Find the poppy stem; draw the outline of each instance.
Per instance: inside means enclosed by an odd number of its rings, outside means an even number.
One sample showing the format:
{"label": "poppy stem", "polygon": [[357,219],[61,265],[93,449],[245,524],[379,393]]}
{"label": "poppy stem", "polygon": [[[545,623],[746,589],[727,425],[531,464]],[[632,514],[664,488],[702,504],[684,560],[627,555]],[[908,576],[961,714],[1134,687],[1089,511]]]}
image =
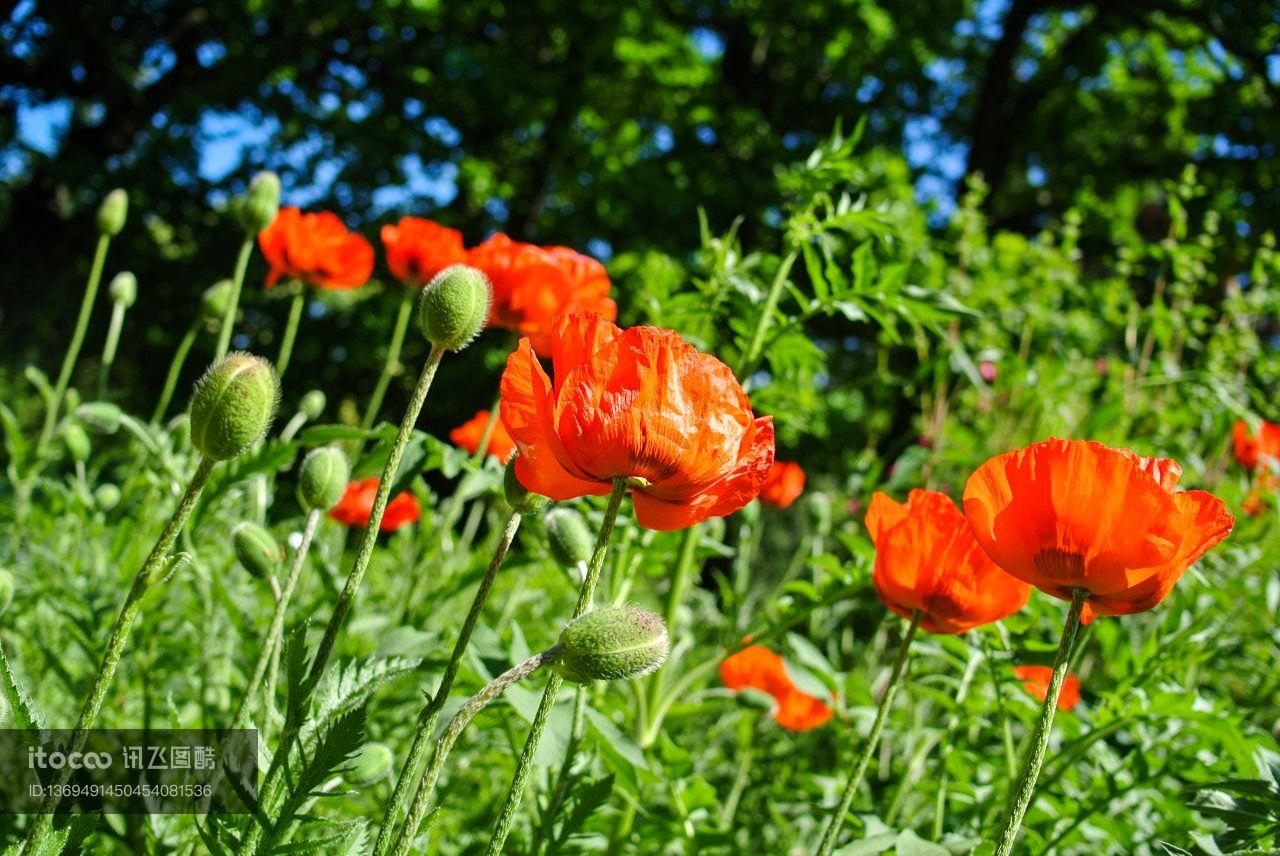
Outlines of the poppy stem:
{"label": "poppy stem", "polygon": [[[418,773],[424,758],[429,740],[450,693],[462,659],[499,570],[522,522],[522,513],[513,512],[495,549],[493,557],[477,590],[437,689],[419,715],[417,728],[411,746],[387,807],[373,851],[374,856],[384,856],[392,842],[392,832],[409,796],[409,790]],[[406,826],[406,833],[411,841],[416,832],[416,826],[412,829]]]}
{"label": "poppy stem", "polygon": [[[501,853],[526,787],[535,754],[539,745],[558,692],[563,682],[559,674],[553,672],[550,677],[521,754],[508,794],[493,832],[486,853],[490,856],[497,856]],[[602,571],[608,546],[622,502],[629,488],[625,479],[614,478],[612,492],[605,510],[603,520],[571,620],[579,618],[590,609],[595,589]]]}
{"label": "poppy stem", "polygon": [[48,408],[45,421],[37,446],[37,458],[43,455],[53,437],[61,406],[85,336],[102,275],[111,238],[103,233],[97,243],[94,256],[73,335],[62,364]]}
{"label": "poppy stem", "polygon": [[220,361],[226,354],[229,348],[234,326],[237,309],[248,264],[256,239],[256,235],[248,237],[243,241],[239,251],[232,279],[232,289],[228,304],[222,319],[215,353],[214,362]]}
{"label": "poppy stem", "polygon": [[192,324],[177,348],[170,366],[160,398],[151,418],[151,423],[158,424],[163,418],[171,402],[180,374],[199,331],[200,323],[197,319]]}
{"label": "poppy stem", "polygon": [[871,730],[855,763],[853,771],[843,793],[836,811],[828,821],[817,852],[819,856],[829,856],[833,850],[845,817],[860,786],[880,738],[886,718],[907,663],[911,643],[923,617],[921,610],[914,610],[898,652],[893,663],[888,683],[881,698]]}
{"label": "poppy stem", "polygon": [[407,327],[411,317],[415,299],[419,292],[413,289],[405,289],[399,309],[385,363],[371,397],[361,425],[362,429],[371,429],[375,423],[391,379],[402,370],[399,360]]}
{"label": "poppy stem", "polygon": [[112,308],[112,313],[107,336],[104,345],[98,378],[97,397],[101,399],[105,398],[108,378],[117,352],[120,335],[126,311],[126,306],[123,302],[115,301]]}
{"label": "poppy stem", "polygon": [[1075,588],[1067,615],[1044,704],[1023,769],[1021,779],[1009,816],[996,847],[995,856],[1007,856],[1011,852],[1020,827],[1034,795],[1036,783],[1044,762],[1059,697],[1068,671],[1072,650],[1080,625],[1081,613],[1090,592],[1083,588]]}
{"label": "poppy stem", "polygon": [[302,313],[306,300],[305,291],[299,291],[292,299],[290,310],[276,363],[277,375],[282,379],[289,365]]}

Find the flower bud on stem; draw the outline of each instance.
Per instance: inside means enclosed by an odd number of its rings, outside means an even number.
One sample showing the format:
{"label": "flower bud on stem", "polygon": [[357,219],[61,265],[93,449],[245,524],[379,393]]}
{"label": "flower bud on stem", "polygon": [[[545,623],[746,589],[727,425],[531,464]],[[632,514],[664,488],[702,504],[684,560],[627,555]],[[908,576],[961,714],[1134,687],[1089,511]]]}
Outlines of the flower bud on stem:
{"label": "flower bud on stem", "polygon": [[119,339],[126,311],[136,300],[136,280],[132,273],[122,272],[113,279],[109,287],[113,308],[108,332],[104,345],[98,380],[98,395],[99,399],[104,398],[109,375],[118,347]]}
{"label": "flower bud on stem", "polygon": [[290,362],[298,328],[306,300],[305,292],[300,289],[292,298],[289,314],[284,332],[282,337],[281,346],[276,362],[278,372],[283,376]]}

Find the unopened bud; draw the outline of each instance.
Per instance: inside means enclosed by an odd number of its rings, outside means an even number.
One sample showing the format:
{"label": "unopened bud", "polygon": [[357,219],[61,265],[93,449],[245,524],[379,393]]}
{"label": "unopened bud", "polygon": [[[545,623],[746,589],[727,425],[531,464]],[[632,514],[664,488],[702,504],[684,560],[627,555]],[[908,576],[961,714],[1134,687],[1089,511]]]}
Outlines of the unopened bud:
{"label": "unopened bud", "polygon": [[229,279],[224,279],[207,288],[203,293],[201,303],[201,313],[204,320],[209,326],[217,326],[221,324],[231,303],[234,292],[234,282]]}
{"label": "unopened bud", "polygon": [[116,189],[107,194],[100,205],[96,216],[97,226],[99,233],[108,237],[114,237],[121,232],[126,222],[128,210],[128,195],[124,189]]}
{"label": "unopened bud", "polygon": [[165,582],[188,567],[193,563],[193,558],[189,553],[181,552],[170,556],[160,562],[154,571],[147,579],[148,585],[155,585]]}
{"label": "unopened bud", "polygon": [[109,511],[115,508],[119,503],[122,496],[120,488],[114,484],[106,483],[96,487],[93,495],[95,507],[103,511]]}
{"label": "unopened bud", "polygon": [[545,517],[545,521],[551,554],[560,564],[570,567],[589,561],[594,548],[594,538],[581,514],[575,510],[561,506],[550,511]]}
{"label": "unopened bud", "polygon": [[392,768],[393,756],[390,748],[384,744],[374,742],[363,746],[348,760],[344,778],[353,785],[369,785],[387,778]]}
{"label": "unopened bud", "polygon": [[453,265],[440,272],[424,289],[420,300],[419,319],[421,329],[427,340],[436,346],[455,351],[465,348],[484,327],[488,319],[491,300],[491,287],[485,275],[476,269],[461,265]]}
{"label": "unopened bud", "polygon": [[319,389],[307,392],[302,398],[299,404],[299,410],[310,422],[318,419],[323,412],[327,402],[326,395]]}
{"label": "unopened bud", "polygon": [[88,460],[91,454],[91,443],[88,435],[80,424],[73,422],[68,422],[61,428],[61,436],[73,460],[80,462],[84,462]]}
{"label": "unopened bud", "polygon": [[74,411],[77,418],[84,423],[95,429],[108,434],[114,433],[120,426],[122,415],[121,407],[109,402],[90,402],[77,407]]}
{"label": "unopened bud", "polygon": [[0,615],[3,615],[8,609],[12,602],[15,588],[15,582],[11,572],[6,569],[0,569]]}
{"label": "unopened bud", "polygon": [[248,235],[255,236],[272,223],[278,213],[281,193],[281,186],[279,178],[274,172],[264,171],[257,174],[252,178],[245,195],[235,202],[234,211],[240,224]]}
{"label": "unopened bud", "polygon": [[523,515],[533,515],[539,513],[551,501],[546,497],[528,490],[517,478],[515,472],[516,457],[513,457],[506,466],[504,474],[503,487],[505,499],[513,510]]}
{"label": "unopened bud", "polygon": [[279,397],[279,380],[274,368],[266,359],[243,352],[233,352],[208,370],[195,386],[190,407],[191,443],[207,458],[217,461],[226,460],[240,455],[262,437],[271,422]]}
{"label": "unopened bud", "polygon": [[232,529],[232,539],[234,551],[239,562],[252,577],[263,579],[275,574],[284,558],[284,551],[272,535],[262,527],[254,523],[246,521],[238,524]]}
{"label": "unopened bud", "polygon": [[620,680],[638,677],[651,673],[661,666],[669,653],[669,639],[665,623],[659,616],[632,606],[605,608],[588,613],[570,623],[560,634],[557,654],[550,666],[565,679],[579,683],[595,680]]}
{"label": "unopened bud", "polygon": [[122,304],[125,308],[129,308],[135,303],[137,295],[137,279],[131,272],[125,271],[115,275],[109,285],[108,290],[111,302]]}
{"label": "unopened bud", "polygon": [[346,454],[336,447],[322,447],[312,450],[304,459],[299,470],[298,496],[300,503],[308,510],[328,510],[339,502],[350,480],[350,468]]}

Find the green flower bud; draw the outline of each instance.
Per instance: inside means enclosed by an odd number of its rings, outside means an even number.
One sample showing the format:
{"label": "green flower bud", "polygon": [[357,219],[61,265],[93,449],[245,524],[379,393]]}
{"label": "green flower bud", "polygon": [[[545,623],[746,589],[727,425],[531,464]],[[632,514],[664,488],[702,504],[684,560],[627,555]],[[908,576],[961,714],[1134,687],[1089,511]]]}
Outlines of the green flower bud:
{"label": "green flower bud", "polygon": [[328,510],[339,502],[350,480],[350,468],[347,457],[339,448],[330,446],[313,449],[305,458],[300,467],[298,487],[298,498],[303,507],[309,510]]}
{"label": "green flower bud", "polygon": [[234,550],[239,562],[251,576],[263,580],[277,571],[284,558],[284,550],[270,533],[262,527],[254,523],[246,521],[238,524],[232,529],[232,541]]}
{"label": "green flower bud", "polygon": [[109,285],[108,290],[111,302],[123,304],[125,308],[129,308],[135,303],[137,295],[137,279],[131,272],[124,271],[115,275]]}
{"label": "green flower bud", "polygon": [[245,195],[238,200],[233,208],[236,218],[249,236],[255,236],[270,225],[277,215],[280,203],[281,187],[279,178],[274,172],[266,171],[257,174],[252,178]]}
{"label": "green flower bud", "polygon": [[651,673],[661,666],[669,653],[669,639],[665,623],[659,616],[632,606],[603,608],[586,614],[572,622],[562,631],[551,667],[568,681],[617,680],[635,678]]}
{"label": "green flower bud", "polygon": [[97,487],[94,492],[94,503],[97,508],[103,511],[109,511],[115,508],[119,503],[122,496],[120,488],[114,484],[106,483]]}
{"label": "green flower bud", "polygon": [[594,538],[581,514],[572,508],[560,506],[547,513],[545,521],[552,556],[562,565],[570,567],[589,561],[594,548]]}
{"label": "green flower bud", "polygon": [[419,312],[420,327],[426,339],[434,345],[455,351],[465,348],[478,334],[487,322],[491,300],[491,287],[485,275],[476,269],[461,265],[454,265],[440,272],[425,288],[420,299]]}
{"label": "green flower bud", "polygon": [[233,352],[208,370],[196,384],[189,409],[191,424],[191,443],[205,456],[217,462],[239,456],[264,435],[272,419],[279,397],[279,381],[274,368],[267,360],[244,352]]}
{"label": "green flower bud", "polygon": [[73,422],[68,422],[61,427],[61,435],[64,442],[73,459],[79,462],[87,461],[91,454],[91,443],[88,435],[80,424]]}
{"label": "green flower bud", "polygon": [[515,456],[508,463],[505,469],[503,483],[504,495],[507,502],[513,510],[524,515],[531,515],[539,513],[550,502],[549,498],[530,491],[521,484],[515,474]]}
{"label": "green flower bud", "polygon": [[113,237],[121,232],[126,222],[128,210],[128,196],[126,191],[122,189],[114,189],[104,198],[97,212],[96,218],[98,231],[102,235]]}
{"label": "green flower bud", "polygon": [[348,760],[344,777],[352,785],[368,785],[386,779],[391,771],[394,758],[391,749],[384,744],[375,742],[364,745]]}
{"label": "green flower bud", "polygon": [[146,581],[149,586],[162,583],[189,567],[193,562],[193,557],[185,551],[172,555],[161,561]]}
{"label": "green flower bud", "polygon": [[220,326],[231,303],[234,291],[234,283],[229,279],[224,279],[207,288],[203,293],[201,303],[201,315],[208,326]]}
{"label": "green flower bud", "polygon": [[6,569],[0,569],[0,615],[3,615],[8,609],[12,602],[15,588],[15,582],[11,573]]}
{"label": "green flower bud", "polygon": [[120,407],[112,403],[99,401],[83,404],[74,410],[76,417],[82,422],[91,427],[104,433],[111,434],[118,430],[123,415]]}
{"label": "green flower bud", "polygon": [[299,404],[299,412],[305,415],[308,420],[313,421],[319,418],[323,411],[327,403],[326,395],[320,390],[311,390],[304,395]]}

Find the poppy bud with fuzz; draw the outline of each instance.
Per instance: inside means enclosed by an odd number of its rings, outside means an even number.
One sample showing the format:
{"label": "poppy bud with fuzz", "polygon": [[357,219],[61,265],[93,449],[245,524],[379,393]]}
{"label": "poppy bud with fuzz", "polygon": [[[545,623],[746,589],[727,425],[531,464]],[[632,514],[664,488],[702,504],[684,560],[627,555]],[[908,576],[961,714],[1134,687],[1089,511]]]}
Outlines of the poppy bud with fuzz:
{"label": "poppy bud with fuzz", "polygon": [[284,557],[284,552],[274,537],[262,527],[254,523],[246,521],[238,524],[232,530],[233,547],[238,560],[248,573],[255,578],[264,579],[273,574],[279,567]]}
{"label": "poppy bud with fuzz", "polygon": [[249,236],[255,236],[270,225],[276,217],[279,209],[281,190],[280,178],[273,172],[265,171],[257,174],[253,177],[244,196],[237,201],[233,209],[234,214],[242,227]]}
{"label": "poppy bud with fuzz", "polygon": [[191,443],[205,456],[216,461],[226,460],[240,455],[261,438],[269,426],[279,398],[279,381],[274,368],[267,360],[244,352],[233,352],[208,370],[196,384],[190,405]]}
{"label": "poppy bud with fuzz", "polygon": [[323,391],[316,389],[308,392],[304,395],[299,404],[298,410],[309,420],[315,421],[321,415],[327,403],[326,397]]}
{"label": "poppy bud with fuzz", "polygon": [[126,191],[122,189],[114,189],[104,198],[96,214],[97,227],[100,234],[109,237],[114,237],[121,232],[126,222],[128,209],[128,196]]}
{"label": "poppy bud with fuzz", "polygon": [[326,511],[339,503],[350,480],[350,469],[347,456],[337,447],[322,447],[313,450],[305,457],[300,467],[298,489],[299,502],[307,509]]}
{"label": "poppy bud with fuzz", "polygon": [[487,323],[491,301],[491,287],[485,275],[476,269],[461,265],[453,265],[440,272],[423,290],[419,307],[419,323],[425,338],[435,346],[455,351],[463,349],[474,339]]}
{"label": "poppy bud with fuzz", "polygon": [[553,557],[561,564],[571,567],[589,561],[594,547],[594,538],[581,514],[575,510],[565,507],[559,507],[546,514],[545,521],[550,549]]}
{"label": "poppy bud with fuzz", "polygon": [[125,308],[129,308],[135,303],[137,295],[137,279],[131,272],[125,271],[117,274],[110,283],[108,288],[110,299],[115,303],[122,304]]}
{"label": "poppy bud with fuzz", "polygon": [[619,680],[639,677],[655,671],[665,661],[669,651],[669,638],[665,623],[659,616],[633,606],[605,608],[588,613],[570,623],[561,633],[557,647],[557,654],[550,666],[566,680],[580,683],[595,680]]}
{"label": "poppy bud with fuzz", "polygon": [[225,279],[219,281],[205,290],[202,295],[201,302],[201,314],[206,324],[212,327],[220,326],[230,305],[235,290],[233,280]]}

